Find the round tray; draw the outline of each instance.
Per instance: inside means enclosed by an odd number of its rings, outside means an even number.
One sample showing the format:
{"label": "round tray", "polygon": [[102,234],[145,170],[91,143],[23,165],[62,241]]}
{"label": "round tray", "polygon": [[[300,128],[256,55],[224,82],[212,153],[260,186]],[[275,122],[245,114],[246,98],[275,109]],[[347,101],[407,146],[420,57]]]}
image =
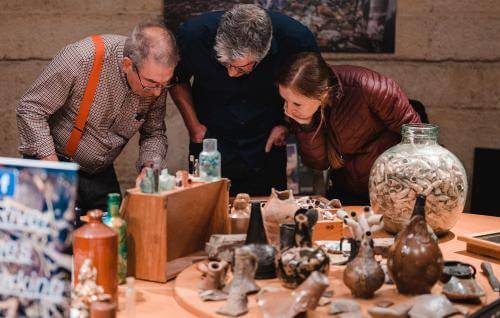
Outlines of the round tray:
{"label": "round tray", "polygon": [[[217,309],[223,305],[226,300],[218,301],[203,301],[198,295],[199,290],[198,286],[201,280],[202,274],[196,268],[196,263],[183,271],[178,275],[175,281],[174,296],[177,302],[185,309],[191,313],[199,317],[216,317],[218,318],[227,316],[216,314]],[[394,285],[383,285],[383,287],[377,291],[372,299],[356,299],[362,308],[362,312],[366,315],[369,308],[373,307],[376,302],[383,299],[397,303],[410,298],[410,297],[398,294]],[[342,275],[344,266],[331,266],[329,275],[330,285],[327,290],[333,290],[334,294],[332,300],[343,298],[355,299],[351,294],[350,290],[343,284]],[[261,311],[256,302],[256,294],[248,296],[248,306],[249,312],[241,317],[262,317]],[[292,290],[282,287],[279,279],[272,279],[268,280],[257,280],[256,282],[261,288],[266,287],[280,288],[284,290]],[[330,305],[321,307],[317,307],[316,310],[308,312],[308,317],[334,317],[328,314]]]}

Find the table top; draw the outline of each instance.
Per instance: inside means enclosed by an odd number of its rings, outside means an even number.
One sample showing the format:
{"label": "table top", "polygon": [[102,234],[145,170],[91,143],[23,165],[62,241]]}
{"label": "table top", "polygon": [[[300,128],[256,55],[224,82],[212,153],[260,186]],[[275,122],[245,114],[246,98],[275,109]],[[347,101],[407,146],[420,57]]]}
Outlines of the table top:
{"label": "table top", "polygon": [[[500,218],[496,217],[470,214],[462,214],[456,226],[446,235],[440,239],[440,247],[443,253],[445,260],[459,260],[474,265],[480,273],[480,263],[487,260],[491,263],[496,276],[500,278],[500,261],[490,258],[470,253],[466,251],[466,243],[457,240],[457,235],[462,235],[500,229]],[[174,291],[175,281],[170,281],[165,284],[136,280],[136,317],[146,318],[151,317],[161,317],[167,315],[170,317],[196,317],[179,305],[174,298]],[[490,303],[499,297],[499,293],[493,293],[484,275],[478,273],[477,278],[478,283],[484,288],[487,294],[485,303]],[[126,317],[125,305],[125,286],[120,286],[119,291],[119,310],[118,317]],[[362,207],[345,207],[349,210],[358,210]]]}

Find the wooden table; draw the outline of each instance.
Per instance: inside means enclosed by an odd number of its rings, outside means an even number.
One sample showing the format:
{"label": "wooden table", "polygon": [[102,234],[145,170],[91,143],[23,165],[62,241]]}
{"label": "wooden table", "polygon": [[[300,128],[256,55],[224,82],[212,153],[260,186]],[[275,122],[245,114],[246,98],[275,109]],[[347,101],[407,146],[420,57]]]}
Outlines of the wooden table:
{"label": "wooden table", "polygon": [[[492,265],[496,276],[500,278],[500,261],[467,252],[465,242],[457,241],[457,235],[473,233],[494,230],[500,228],[500,218],[496,217],[470,214],[463,214],[457,224],[448,235],[440,239],[440,246],[446,260],[458,260],[469,263],[475,266],[478,271],[477,278],[478,283],[484,288],[487,294],[485,302],[490,303],[499,297],[499,293],[493,293],[491,288],[486,279],[480,272],[480,263],[483,261],[489,261]],[[165,284],[155,283],[143,281],[136,281],[137,298],[136,299],[136,317],[146,318],[151,317],[196,317],[178,304],[174,297],[174,287],[175,281],[171,281]],[[120,286],[120,308],[123,308],[124,298],[125,286]],[[117,317],[126,317],[126,312],[121,309]],[[362,307],[368,307],[369,301],[361,301]],[[359,210],[359,207],[348,208],[348,210]],[[390,288],[396,288],[392,285]],[[475,308],[478,306],[471,306]]]}

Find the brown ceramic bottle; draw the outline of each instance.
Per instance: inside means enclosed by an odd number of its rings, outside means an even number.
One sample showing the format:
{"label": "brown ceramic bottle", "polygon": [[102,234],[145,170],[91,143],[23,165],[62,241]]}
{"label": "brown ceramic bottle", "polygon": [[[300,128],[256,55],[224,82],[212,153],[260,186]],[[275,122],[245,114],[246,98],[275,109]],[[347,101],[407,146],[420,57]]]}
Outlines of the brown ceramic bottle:
{"label": "brown ceramic bottle", "polygon": [[385,280],[385,275],[379,263],[375,259],[373,249],[373,240],[371,237],[371,232],[367,231],[363,236],[362,242],[359,252],[355,258],[348,263],[343,273],[343,280],[345,284],[351,291],[355,297],[368,298],[373,297],[374,292],[382,286]]}
{"label": "brown ceramic bottle", "polygon": [[397,236],[394,243],[389,251],[389,256],[387,264],[390,276],[395,283],[399,292],[403,294],[427,294],[440,277],[443,269],[443,257],[436,237],[432,230],[427,224],[425,218],[425,205],[426,197],[422,195],[418,195],[410,222]]}
{"label": "brown ceramic bottle", "polygon": [[74,232],[74,242],[73,246],[74,260],[74,281],[75,287],[78,282],[78,277],[79,271],[85,259],[91,259],[93,265],[97,271],[97,284],[103,287],[105,293],[111,295],[114,304],[117,300],[118,272],[118,237],[117,233],[102,223],[101,220],[103,214],[101,210],[93,210],[88,212],[89,222]]}

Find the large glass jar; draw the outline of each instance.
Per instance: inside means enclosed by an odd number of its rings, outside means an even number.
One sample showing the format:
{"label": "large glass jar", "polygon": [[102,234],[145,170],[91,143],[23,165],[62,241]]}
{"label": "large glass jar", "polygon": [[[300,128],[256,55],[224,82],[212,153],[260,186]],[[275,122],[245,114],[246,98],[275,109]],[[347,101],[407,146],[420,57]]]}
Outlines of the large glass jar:
{"label": "large glass jar", "polygon": [[439,130],[436,125],[424,124],[409,124],[402,127],[402,141],[386,151],[376,160],[371,170],[369,185],[370,200],[372,207],[376,212],[384,215],[384,221],[385,229],[392,233],[396,233],[403,229],[409,221],[417,194],[422,194],[427,197],[425,209],[427,222],[438,235],[442,235],[451,229],[456,223],[460,214],[463,210],[467,192],[467,180],[465,170],[459,159],[449,151],[437,144]]}
{"label": "large glass jar", "polygon": [[217,148],[217,139],[203,139],[203,151],[199,154],[200,172],[200,176],[203,180],[208,181],[215,181],[221,178],[221,155]]}

